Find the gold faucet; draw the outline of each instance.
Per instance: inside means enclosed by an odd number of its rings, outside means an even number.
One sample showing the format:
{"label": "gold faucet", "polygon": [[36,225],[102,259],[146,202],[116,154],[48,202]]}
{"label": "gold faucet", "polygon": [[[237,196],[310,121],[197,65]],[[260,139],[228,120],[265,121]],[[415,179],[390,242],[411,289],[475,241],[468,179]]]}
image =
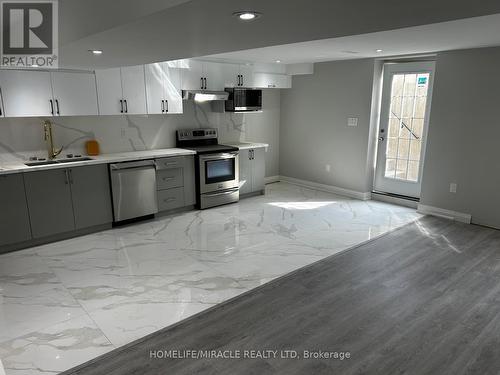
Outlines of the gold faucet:
{"label": "gold faucet", "polygon": [[59,150],[55,149],[54,145],[52,128],[52,124],[49,120],[45,120],[43,124],[44,130],[44,140],[45,140],[47,144],[48,156],[49,159],[54,159],[62,152],[63,148],[62,146]]}

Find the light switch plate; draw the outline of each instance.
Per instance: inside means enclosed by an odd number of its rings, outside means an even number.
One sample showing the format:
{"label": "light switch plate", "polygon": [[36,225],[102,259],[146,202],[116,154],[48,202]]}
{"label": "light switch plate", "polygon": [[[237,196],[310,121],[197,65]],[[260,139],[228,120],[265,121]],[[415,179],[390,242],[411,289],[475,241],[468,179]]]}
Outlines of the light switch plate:
{"label": "light switch plate", "polygon": [[348,126],[351,127],[357,127],[358,125],[358,118],[356,117],[349,117],[348,120]]}

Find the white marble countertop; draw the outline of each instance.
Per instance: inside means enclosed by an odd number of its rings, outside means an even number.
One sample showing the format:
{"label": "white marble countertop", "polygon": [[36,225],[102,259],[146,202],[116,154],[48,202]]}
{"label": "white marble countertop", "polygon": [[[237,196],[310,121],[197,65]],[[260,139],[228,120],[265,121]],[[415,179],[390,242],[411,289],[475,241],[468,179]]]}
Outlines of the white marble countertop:
{"label": "white marble countertop", "polygon": [[24,163],[28,161],[22,161],[6,164],[0,164],[0,175],[33,171],[73,167],[88,165],[102,164],[138,160],[142,160],[166,157],[190,155],[194,155],[195,151],[177,148],[170,148],[168,149],[162,149],[142,151],[137,151],[117,153],[103,154],[96,156],[91,156],[92,160],[55,164],[46,165],[26,166]]}
{"label": "white marble countertop", "polygon": [[250,142],[223,142],[224,145],[230,145],[228,146],[238,147],[240,150],[258,148],[265,148],[269,147],[269,144],[264,143]]}

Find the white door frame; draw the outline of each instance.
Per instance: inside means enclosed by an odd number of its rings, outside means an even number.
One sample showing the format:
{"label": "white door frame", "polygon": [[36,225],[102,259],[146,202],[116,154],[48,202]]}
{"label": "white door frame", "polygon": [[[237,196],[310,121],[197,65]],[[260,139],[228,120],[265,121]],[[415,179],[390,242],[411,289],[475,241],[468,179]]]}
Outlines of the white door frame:
{"label": "white door frame", "polygon": [[[381,106],[381,110],[379,122],[379,129],[376,136],[378,140],[377,152],[375,160],[376,164],[374,176],[373,190],[388,193],[417,198],[421,197],[420,196],[422,176],[427,144],[429,122],[432,100],[433,87],[435,72],[435,61],[423,61],[419,62],[397,63],[388,63],[384,65],[383,82]],[[388,129],[388,123],[391,100],[392,79],[393,75],[403,73],[422,73],[429,72],[429,78],[428,89],[422,136],[421,152],[418,176],[418,181],[414,182],[389,178],[384,177],[386,159],[386,153]]]}

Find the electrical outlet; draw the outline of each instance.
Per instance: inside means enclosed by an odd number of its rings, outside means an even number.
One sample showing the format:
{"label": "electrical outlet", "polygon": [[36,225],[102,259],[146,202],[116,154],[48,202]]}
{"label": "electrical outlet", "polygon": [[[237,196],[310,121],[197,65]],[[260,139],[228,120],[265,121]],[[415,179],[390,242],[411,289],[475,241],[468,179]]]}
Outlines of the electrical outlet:
{"label": "electrical outlet", "polygon": [[450,193],[456,193],[457,191],[457,184],[455,183],[450,183]]}
{"label": "electrical outlet", "polygon": [[357,127],[358,125],[358,118],[356,117],[349,117],[348,120],[347,125],[350,127]]}

